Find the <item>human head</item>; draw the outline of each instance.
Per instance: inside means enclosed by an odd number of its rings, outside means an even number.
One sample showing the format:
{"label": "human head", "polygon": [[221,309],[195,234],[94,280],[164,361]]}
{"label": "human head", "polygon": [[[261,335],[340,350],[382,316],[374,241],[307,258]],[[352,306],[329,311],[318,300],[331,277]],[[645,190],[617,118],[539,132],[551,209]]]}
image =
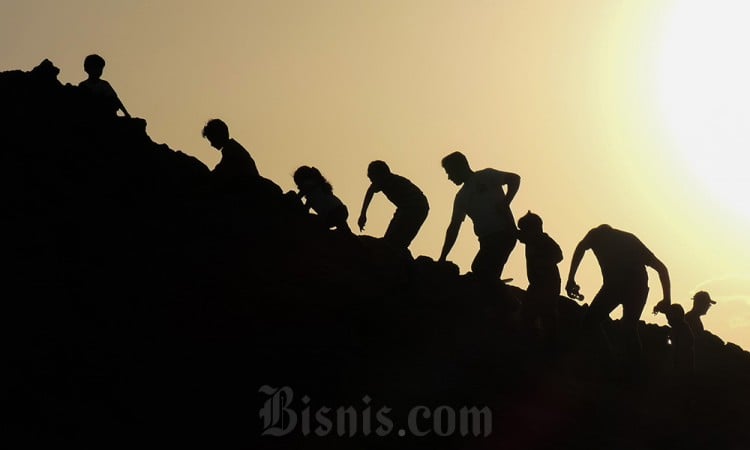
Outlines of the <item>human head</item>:
{"label": "human head", "polygon": [[529,210],[527,213],[518,220],[519,238],[520,242],[526,243],[529,237],[543,233],[543,222],[541,217]]}
{"label": "human head", "polygon": [[295,183],[303,193],[313,186],[320,185],[327,192],[332,192],[332,186],[316,167],[308,166],[300,166],[294,171],[293,178]]}
{"label": "human head", "polygon": [[457,185],[461,185],[472,172],[467,159],[461,152],[456,151],[444,157],[441,162],[442,166],[446,172],[449,179]]}
{"label": "human head", "polygon": [[84,61],[84,70],[89,76],[94,78],[98,78],[102,75],[105,64],[105,60],[100,56],[96,54],[91,54],[86,57]]}
{"label": "human head", "polygon": [[299,187],[309,180],[315,178],[316,169],[312,167],[308,166],[300,166],[294,171],[293,176],[296,185]]}
{"label": "human head", "polygon": [[711,305],[716,304],[715,300],[712,300],[708,292],[704,291],[697,291],[693,297],[694,309],[701,311],[704,315],[706,311],[707,312]]}
{"label": "human head", "polygon": [[669,305],[666,310],[665,314],[667,318],[669,324],[673,327],[683,322],[685,316],[685,312],[682,306],[674,303]]}
{"label": "human head", "polygon": [[367,175],[371,182],[376,183],[382,181],[385,177],[391,173],[389,166],[383,161],[379,160],[376,160],[369,163],[368,168]]}
{"label": "human head", "polygon": [[219,150],[226,144],[229,139],[229,133],[228,126],[220,119],[212,119],[207,122],[202,131],[202,136],[210,141],[211,146]]}

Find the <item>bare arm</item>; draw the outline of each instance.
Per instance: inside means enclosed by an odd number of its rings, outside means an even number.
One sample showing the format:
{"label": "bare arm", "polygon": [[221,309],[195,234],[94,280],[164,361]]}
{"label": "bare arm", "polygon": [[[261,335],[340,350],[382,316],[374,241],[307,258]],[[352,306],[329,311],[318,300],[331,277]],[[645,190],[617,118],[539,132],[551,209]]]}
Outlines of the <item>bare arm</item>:
{"label": "bare arm", "polygon": [[654,256],[652,260],[647,263],[648,266],[653,268],[658,274],[662,288],[662,299],[654,308],[653,312],[655,314],[661,311],[666,313],[666,309],[671,303],[671,282],[667,267],[659,259]]}
{"label": "bare arm", "polygon": [[571,264],[565,289],[567,293],[571,298],[582,299],[579,292],[580,288],[575,281],[575,276],[586,250],[590,249],[590,244],[588,240],[588,234],[584,239],[579,242],[575,249],[571,259]]}
{"label": "bare arm", "polygon": [[506,180],[507,190],[506,195],[507,203],[510,204],[516,195],[519,189],[520,185],[520,176],[517,174],[508,172],[504,172]]}
{"label": "bare arm", "polygon": [[125,117],[126,117],[130,118],[131,116],[122,103],[118,98],[119,109],[123,111]]}
{"label": "bare arm", "polygon": [[447,229],[444,242],[438,262],[442,262],[446,261],[447,256],[451,250],[456,240],[461,226],[461,222],[453,220],[449,225]]}
{"label": "bare arm", "polygon": [[363,231],[366,223],[366,212],[376,190],[375,186],[371,183],[366,192],[358,221],[358,224],[360,231]]}

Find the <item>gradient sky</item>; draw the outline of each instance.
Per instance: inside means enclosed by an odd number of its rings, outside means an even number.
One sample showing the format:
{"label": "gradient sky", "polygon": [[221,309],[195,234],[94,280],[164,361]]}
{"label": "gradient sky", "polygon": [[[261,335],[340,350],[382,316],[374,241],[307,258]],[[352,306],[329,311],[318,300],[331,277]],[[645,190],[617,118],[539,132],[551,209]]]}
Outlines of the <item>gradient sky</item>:
{"label": "gradient sky", "polygon": [[[446,178],[439,159],[456,149],[465,153],[474,169],[491,167],[520,174],[522,186],[512,206],[517,218],[530,209],[543,217],[546,231],[562,246],[566,259],[559,265],[565,279],[575,245],[589,229],[603,222],[636,234],[670,269],[674,301],[689,309],[694,291],[707,289],[718,303],[703,320],[707,328],[724,339],[750,350],[750,186],[745,155],[750,144],[750,68],[737,58],[750,51],[750,8],[744,1],[588,0],[303,0],[236,1],[4,0],[0,9],[0,70],[29,70],[48,57],[60,70],[59,81],[75,84],[84,79],[83,57],[97,52],[107,60],[103,77],[111,83],[132,115],[146,119],[151,139],[193,156],[212,168],[220,157],[199,134],[208,118],[224,118],[232,135],[251,152],[262,174],[287,190],[294,189],[291,173],[300,165],[316,165],[333,184],[335,193],[348,205],[353,230],[367,185],[366,168],[370,160],[381,159],[422,188],[431,203],[430,215],[411,247],[412,254],[438,258],[457,187]],[[478,246],[468,218],[449,257],[466,273]],[[394,209],[381,193],[372,200],[365,233],[381,237]],[[602,282],[594,256],[588,252],[577,277],[588,304]],[[519,242],[503,274],[526,288],[523,247]],[[665,318],[649,313],[662,294],[656,273],[649,269],[651,292],[642,319],[665,326]]]}

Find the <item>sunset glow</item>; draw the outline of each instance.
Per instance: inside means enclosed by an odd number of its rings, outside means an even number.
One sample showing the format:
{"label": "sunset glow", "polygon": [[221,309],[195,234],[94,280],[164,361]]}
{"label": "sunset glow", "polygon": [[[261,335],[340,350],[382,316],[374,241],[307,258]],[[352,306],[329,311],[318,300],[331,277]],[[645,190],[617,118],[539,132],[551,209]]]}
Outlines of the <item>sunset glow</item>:
{"label": "sunset glow", "polygon": [[750,41],[750,29],[747,25],[750,14],[750,4],[742,1],[725,0],[716,2],[690,1],[675,2],[668,16],[658,57],[658,89],[662,115],[674,144],[674,148],[705,189],[712,193],[716,201],[723,204],[733,212],[750,219],[750,178],[747,173],[747,156],[750,149],[750,61],[746,47]]}

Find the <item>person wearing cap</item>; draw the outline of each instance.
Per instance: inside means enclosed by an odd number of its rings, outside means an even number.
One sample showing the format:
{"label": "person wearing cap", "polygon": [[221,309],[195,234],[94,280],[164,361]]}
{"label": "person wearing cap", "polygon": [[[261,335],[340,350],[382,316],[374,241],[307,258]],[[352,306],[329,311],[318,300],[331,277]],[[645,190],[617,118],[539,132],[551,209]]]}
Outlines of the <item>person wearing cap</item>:
{"label": "person wearing cap", "polygon": [[698,291],[693,297],[693,306],[691,310],[685,314],[685,319],[688,324],[695,335],[697,335],[705,330],[702,322],[701,317],[707,313],[711,305],[716,304],[715,300],[712,300],[708,292],[704,291]]}

